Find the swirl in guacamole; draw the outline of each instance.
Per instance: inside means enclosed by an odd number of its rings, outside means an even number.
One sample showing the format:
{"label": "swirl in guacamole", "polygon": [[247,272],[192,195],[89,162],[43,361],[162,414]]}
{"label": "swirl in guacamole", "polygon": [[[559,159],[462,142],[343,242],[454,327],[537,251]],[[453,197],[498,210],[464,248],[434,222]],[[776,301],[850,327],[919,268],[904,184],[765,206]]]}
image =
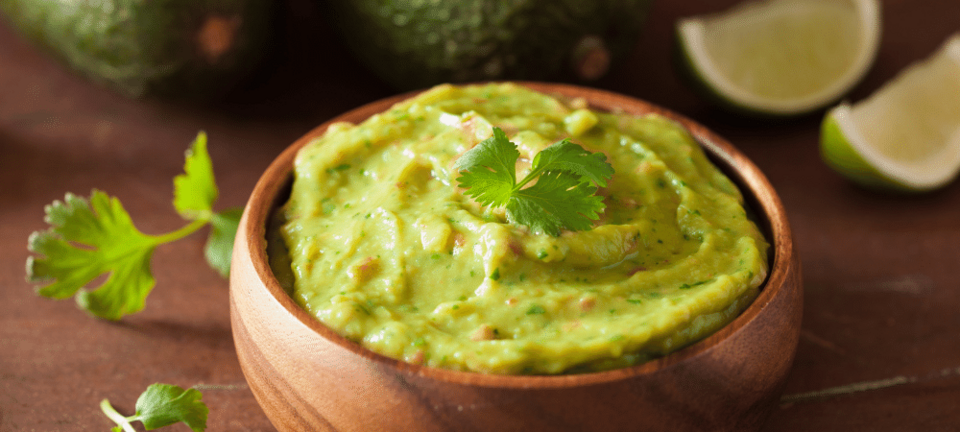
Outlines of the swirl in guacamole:
{"label": "swirl in guacamole", "polygon": [[[357,125],[337,123],[297,154],[290,200],[280,209],[280,235],[287,250],[278,273],[292,273],[289,291],[294,300],[331,329],[375,352],[411,363],[449,369],[500,374],[551,374],[585,372],[629,366],[659,357],[704,338],[738,316],[756,296],[767,274],[768,243],[747,215],[739,189],[710,162],[693,138],[678,123],[658,115],[633,116],[591,111],[582,100],[560,99],[513,84],[435,87]],[[537,152],[566,137],[590,152],[604,154],[616,173],[597,192],[607,207],[589,230],[542,233],[509,222],[502,209],[482,207],[457,186],[455,164],[459,156],[491,135],[494,127],[501,128],[520,151],[516,177],[523,178]]]}

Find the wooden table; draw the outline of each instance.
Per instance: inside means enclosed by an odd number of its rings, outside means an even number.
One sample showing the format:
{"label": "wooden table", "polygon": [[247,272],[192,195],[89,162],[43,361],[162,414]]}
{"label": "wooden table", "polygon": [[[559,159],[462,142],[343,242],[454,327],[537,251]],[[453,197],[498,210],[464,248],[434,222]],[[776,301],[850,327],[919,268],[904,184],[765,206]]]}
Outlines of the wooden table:
{"label": "wooden table", "polygon": [[[206,107],[124,99],[70,74],[0,25],[0,431],[106,430],[112,423],[98,410],[98,402],[108,397],[121,412],[132,413],[136,396],[154,381],[201,388],[210,411],[209,431],[273,431],[245,384],[232,344],[227,303],[227,282],[202,263],[203,234],[158,248],[152,263],[157,283],[144,311],[115,323],[96,320],[76,308],[73,302],[40,298],[23,278],[29,233],[45,229],[43,206],[71,191],[85,196],[95,187],[119,198],[144,233],[168,232],[184,224],[171,206],[172,178],[181,171],[185,149],[199,130],[207,131],[224,207],[242,205],[262,170],[288,143],[335,114],[394,93],[353,62],[320,21],[324,18],[308,0],[290,0],[284,5],[282,46],[253,84],[227,101]],[[805,312],[798,354],[780,407],[770,416],[767,431],[926,431],[960,429],[960,197],[960,183],[923,196],[891,196],[860,190],[829,170],[818,157],[819,115],[776,124],[733,118],[708,106],[679,81],[670,61],[672,23],[677,17],[725,9],[735,0],[691,2],[657,1],[641,40],[628,62],[594,86],[646,99],[696,119],[740,147],[767,174],[786,205],[804,267]],[[883,43],[875,66],[849,97],[856,102],[872,92],[906,65],[929,54],[960,25],[960,2],[953,0],[885,0]]]}

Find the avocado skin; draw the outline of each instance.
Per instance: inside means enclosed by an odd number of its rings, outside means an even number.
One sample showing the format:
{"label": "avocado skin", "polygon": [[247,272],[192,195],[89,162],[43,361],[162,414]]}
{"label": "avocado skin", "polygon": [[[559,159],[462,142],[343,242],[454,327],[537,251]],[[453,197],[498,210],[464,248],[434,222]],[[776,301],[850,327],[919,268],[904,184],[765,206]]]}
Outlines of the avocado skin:
{"label": "avocado skin", "polygon": [[336,27],[345,43],[361,61],[386,82],[401,90],[421,88],[444,82],[467,82],[511,79],[584,81],[572,69],[577,46],[587,37],[597,37],[604,42],[612,66],[636,45],[652,0],[325,0],[331,24]]}
{"label": "avocado skin", "polygon": [[132,98],[157,97],[206,100],[223,96],[256,68],[269,44],[273,24],[274,0],[0,0],[0,10],[11,24],[27,39],[49,52],[59,60],[82,75]]}

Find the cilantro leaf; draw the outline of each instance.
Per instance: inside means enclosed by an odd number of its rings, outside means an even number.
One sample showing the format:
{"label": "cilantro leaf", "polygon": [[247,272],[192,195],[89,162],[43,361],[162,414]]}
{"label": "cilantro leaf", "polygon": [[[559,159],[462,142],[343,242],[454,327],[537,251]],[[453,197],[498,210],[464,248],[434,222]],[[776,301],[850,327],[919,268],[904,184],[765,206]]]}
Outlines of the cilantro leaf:
{"label": "cilantro leaf", "polygon": [[242,212],[242,208],[232,208],[220,213],[214,214],[210,220],[211,230],[204,249],[205,258],[209,266],[217,271],[224,277],[228,276],[230,268],[234,241]]}
{"label": "cilantro leaf", "polygon": [[599,218],[598,213],[605,209],[601,197],[595,195],[596,187],[559,171],[548,171],[540,176],[533,186],[518,191],[506,206],[508,219],[530,227],[535,231],[558,235],[562,227],[572,230],[589,230],[592,226],[591,221]]}
{"label": "cilantro leaf", "polygon": [[243,208],[232,208],[220,213],[215,213],[212,208],[219,194],[215,180],[212,162],[207,149],[207,135],[201,131],[185,154],[184,173],[174,177],[174,207],[180,215],[189,220],[206,220],[211,224],[211,230],[204,248],[204,254],[208,265],[225,277],[229,275],[233,243]]}
{"label": "cilantro leaf", "polygon": [[136,416],[144,425],[147,430],[159,428],[182,421],[194,431],[203,431],[206,427],[206,421],[208,413],[208,407],[201,401],[202,395],[200,391],[191,388],[186,390],[180,387],[173,385],[157,383],[149,386],[145,392],[138,398],[136,405]]}
{"label": "cilantro leaf", "polygon": [[[205,249],[205,255],[211,266],[224,275],[228,273],[233,240],[239,221],[240,210],[233,209],[217,214],[212,209],[218,194],[209,155],[206,148],[206,135],[201,132],[185,155],[184,173],[174,179],[174,208],[190,223],[175,231],[157,236],[144,234],[135,227],[130,217],[117,198],[95,189],[88,199],[67,192],[64,201],[56,201],[45,207],[46,221],[51,227],[45,231],[33,232],[28,243],[28,249],[38,255],[27,258],[27,281],[38,285],[38,295],[55,299],[64,299],[75,295],[79,306],[93,315],[107,320],[117,320],[126,315],[138,312],[144,308],[146,298],[156,283],[149,264],[156,246],[188,236],[209,223],[212,227]],[[96,289],[86,289],[94,280],[103,280]]]}
{"label": "cilantro leaf", "polygon": [[[534,158],[530,172],[518,182],[516,178],[516,165],[519,155],[516,145],[508,140],[505,133],[499,128],[494,127],[492,136],[463,154],[455,163],[454,168],[461,174],[457,179],[459,186],[465,189],[465,195],[473,197],[479,204],[495,207],[505,206],[508,221],[528,226],[535,231],[557,236],[563,228],[571,230],[586,230],[591,228],[593,220],[597,220],[605,207],[602,198],[596,195],[598,187],[604,187],[615,172],[603,153],[592,153],[566,139],[557,142],[539,152]],[[535,180],[533,186],[523,187]]]}
{"label": "cilantro leaf", "polygon": [[508,200],[515,191],[513,189],[516,185],[516,163],[520,155],[515,144],[509,141],[504,132],[499,128],[494,127],[493,135],[466,152],[456,161],[454,168],[462,175],[457,179],[461,186],[470,185],[465,193],[481,203],[498,207],[506,205]]}
{"label": "cilantro leaf", "polygon": [[95,189],[89,200],[67,193],[64,202],[57,201],[46,207],[47,222],[53,226],[49,231],[32,233],[28,249],[45,257],[29,257],[27,263],[27,279],[31,282],[54,281],[38,289],[40,295],[56,299],[68,298],[102,274],[109,273],[109,277],[94,291],[82,291],[77,299],[82,308],[99,317],[114,320],[143,309],[145,298],[155,283],[149,269],[149,260],[159,238],[146,235],[137,230],[119,201]]}
{"label": "cilantro leaf", "polygon": [[105,398],[101,403],[101,410],[118,425],[113,430],[117,432],[134,431],[130,423],[139,420],[147,431],[182,422],[195,432],[204,432],[209,410],[202,400],[202,393],[195,389],[184,389],[178,386],[158,383],[149,386],[139,397],[136,403],[136,412],[133,416],[125,417],[117,412]]}
{"label": "cilantro leaf", "polygon": [[533,160],[530,177],[548,171],[557,170],[566,171],[588,179],[600,187],[605,187],[607,179],[611,178],[614,173],[612,166],[606,162],[606,155],[600,152],[592,153],[586,150],[579,145],[572,142],[567,138],[540,151]]}
{"label": "cilantro leaf", "polygon": [[204,132],[200,132],[185,155],[184,173],[174,177],[174,206],[177,212],[187,219],[196,219],[208,217],[218,196],[218,190],[215,182],[211,158],[207,150],[207,137]]}

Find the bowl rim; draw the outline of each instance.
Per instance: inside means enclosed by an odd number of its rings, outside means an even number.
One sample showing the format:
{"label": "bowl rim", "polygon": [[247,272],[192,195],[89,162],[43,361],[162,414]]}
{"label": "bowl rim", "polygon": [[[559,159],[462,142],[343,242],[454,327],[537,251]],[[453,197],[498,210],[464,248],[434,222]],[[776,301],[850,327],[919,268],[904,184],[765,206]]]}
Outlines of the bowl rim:
{"label": "bowl rim", "polygon": [[782,203],[766,177],[753,162],[727,141],[698,123],[680,114],[637,98],[604,90],[573,85],[524,81],[511,82],[543,93],[585,99],[591,108],[629,114],[655,113],[677,122],[687,129],[718,167],[735,182],[747,201],[752,204],[762,231],[770,235],[772,259],[769,265],[770,270],[757,298],[734,320],[707,337],[662,357],[637,365],[595,372],[551,375],[508,375],[452,370],[412,364],[376,353],[338,334],[299,306],[283,289],[270,268],[266,246],[266,231],[273,209],[280,204],[278,195],[288,189],[297,152],[322,134],[331,124],[341,121],[359,122],[423,91],[407,92],[368,103],[327,120],[298,139],[273,160],[256,183],[244,211],[245,223],[238,234],[245,236],[248,245],[263,245],[247,250],[257,276],[272,298],[295,319],[321,337],[367,361],[373,362],[399,373],[433,379],[453,384],[499,388],[561,388],[605,383],[653,374],[693,358],[706,355],[716,346],[748,325],[784,288],[792,271],[794,256],[792,235]]}

